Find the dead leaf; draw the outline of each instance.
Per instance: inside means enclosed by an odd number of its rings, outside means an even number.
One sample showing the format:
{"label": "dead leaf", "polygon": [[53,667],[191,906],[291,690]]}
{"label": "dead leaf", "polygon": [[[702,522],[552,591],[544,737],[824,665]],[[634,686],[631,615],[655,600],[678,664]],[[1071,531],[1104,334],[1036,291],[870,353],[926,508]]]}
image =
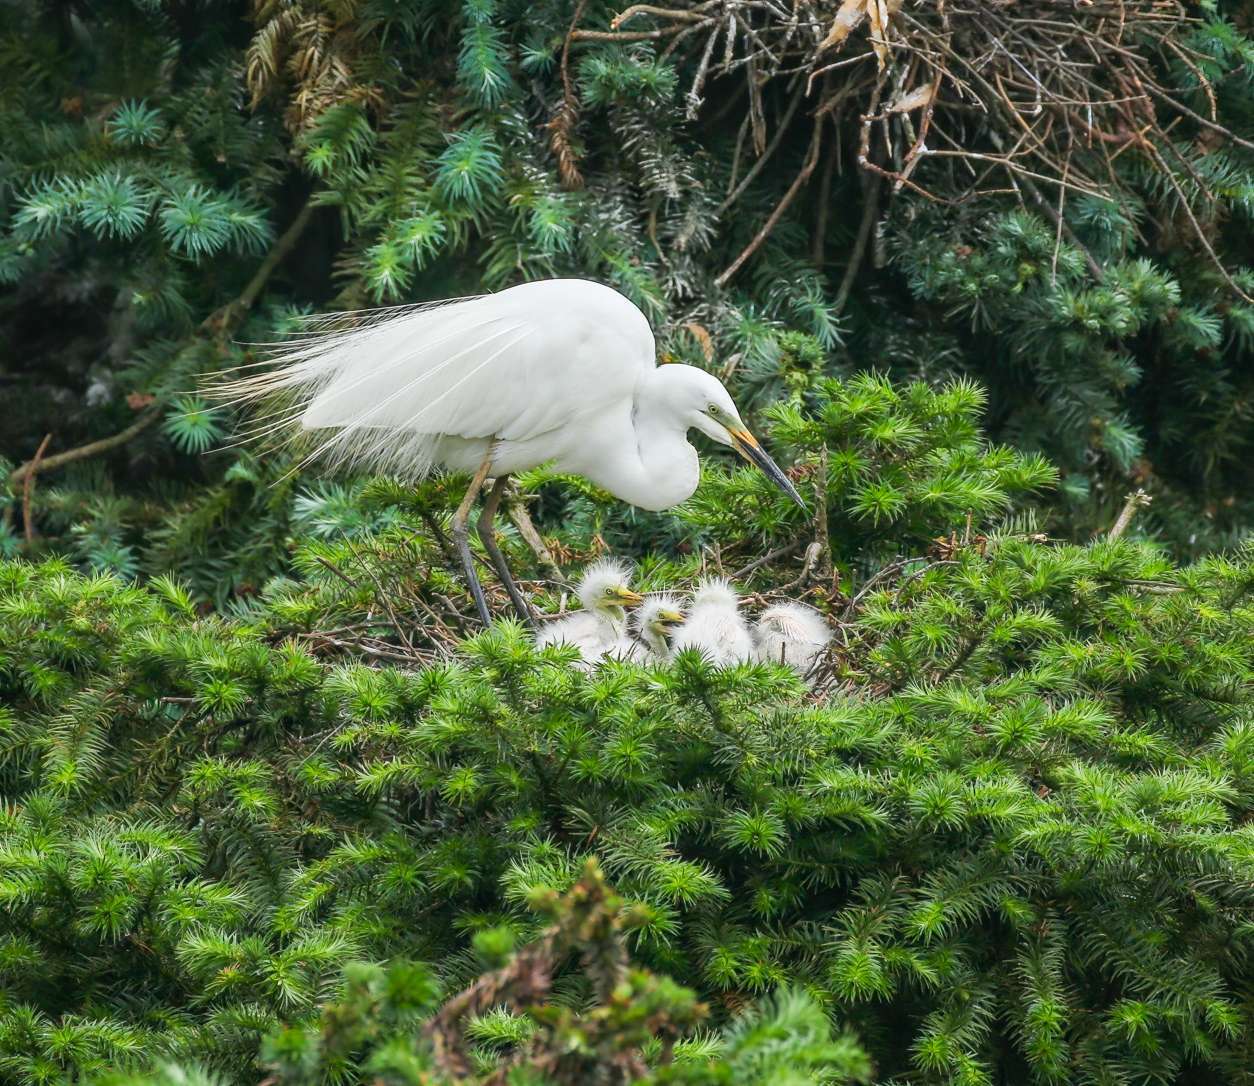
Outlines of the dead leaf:
{"label": "dead leaf", "polygon": [[139,411],[155,402],[156,396],[150,393],[132,392],[126,395],[126,404],[133,410]]}
{"label": "dead leaf", "polygon": [[877,58],[877,64],[882,71],[889,59],[888,39],[891,19],[901,8],[902,0],[844,0],[825,39],[820,46],[820,53],[828,49],[839,48],[864,19],[868,19],[871,44]]}
{"label": "dead leaf", "polygon": [[844,0],[836,15],[831,28],[819,48],[820,53],[828,49],[840,47],[867,15],[868,0]]}
{"label": "dead leaf", "polygon": [[926,106],[930,101],[933,90],[933,84],[924,84],[909,92],[904,94],[888,107],[888,113],[905,113]]}
{"label": "dead leaf", "polygon": [[870,42],[876,55],[878,67],[882,70],[887,65],[889,53],[887,42],[889,17],[885,0],[867,0],[866,8],[870,26]]}
{"label": "dead leaf", "polygon": [[701,348],[704,359],[707,363],[712,362],[715,352],[711,335],[705,327],[696,322],[687,322],[682,326],[691,333]]}

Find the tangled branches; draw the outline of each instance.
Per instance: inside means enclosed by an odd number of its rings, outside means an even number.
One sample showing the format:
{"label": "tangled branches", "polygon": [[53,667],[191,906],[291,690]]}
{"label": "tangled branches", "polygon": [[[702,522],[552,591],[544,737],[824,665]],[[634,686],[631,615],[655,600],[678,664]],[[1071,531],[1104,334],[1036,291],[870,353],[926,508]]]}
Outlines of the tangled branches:
{"label": "tangled branches", "polygon": [[[1230,148],[1254,149],[1220,122],[1213,60],[1195,39],[1199,23],[1175,0],[996,0],[953,0],[907,5],[898,0],[845,0],[839,5],[804,1],[787,7],[772,0],[706,0],[692,5],[630,5],[613,20],[609,32],[576,30],[576,40],[663,41],[665,54],[686,49],[694,71],[686,96],[694,118],[707,94],[748,96],[737,147],[751,139],[759,170],[781,141],[768,133],[763,97],[768,84],[781,83],[788,100],[779,127],[787,127],[804,101],[812,129],[797,188],[808,180],[820,153],[826,117],[836,130],[829,153],[839,161],[842,134],[859,167],[877,182],[949,205],[1006,192],[1035,205],[1064,231],[1063,210],[1068,195],[1135,201],[1150,193],[1188,228],[1234,290],[1241,291],[1221,265],[1208,235],[1221,210],[1218,177]],[[763,229],[768,230],[796,194],[790,188]],[[728,279],[758,244],[754,244],[723,275]],[[728,205],[742,192],[748,177],[729,193]]]}

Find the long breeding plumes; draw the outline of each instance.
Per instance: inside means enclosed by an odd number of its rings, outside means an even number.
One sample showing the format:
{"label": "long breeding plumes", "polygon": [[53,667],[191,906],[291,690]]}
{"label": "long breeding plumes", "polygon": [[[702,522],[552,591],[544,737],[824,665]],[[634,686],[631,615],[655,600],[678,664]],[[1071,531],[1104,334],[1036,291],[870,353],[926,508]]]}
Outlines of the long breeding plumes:
{"label": "long breeding plumes", "polygon": [[298,332],[259,364],[268,368],[206,387],[207,394],[234,407],[258,409],[253,428],[242,433],[251,440],[293,443],[308,435],[302,464],[319,459],[334,467],[361,468],[419,479],[435,465],[442,436],[487,437],[492,432],[465,433],[483,389],[478,377],[530,335],[533,326],[525,313],[485,304],[486,298],[478,297],[382,310],[325,314],[306,319]]}

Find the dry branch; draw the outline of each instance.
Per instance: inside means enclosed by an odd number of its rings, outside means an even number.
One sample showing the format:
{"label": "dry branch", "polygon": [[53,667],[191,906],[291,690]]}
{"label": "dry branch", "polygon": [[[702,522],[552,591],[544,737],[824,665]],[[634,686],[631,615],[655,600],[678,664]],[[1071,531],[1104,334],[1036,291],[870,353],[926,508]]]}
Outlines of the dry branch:
{"label": "dry branch", "polygon": [[[1180,0],[1091,0],[1065,5],[1052,0],[951,0],[936,4],[903,5],[897,0],[801,0],[787,5],[761,0],[708,0],[696,4],[633,4],[611,22],[612,31],[578,30],[575,40],[624,41],[674,39],[699,73],[693,91],[714,80],[743,80],[749,96],[747,123],[761,164],[797,126],[792,103],[770,134],[762,101],[768,85],[806,73],[805,96],[824,78],[811,117],[850,105],[862,118],[859,162],[863,170],[940,203],[962,203],[981,195],[1024,190],[1072,243],[1056,209],[1058,191],[1118,200],[1135,184],[1117,160],[1134,157],[1177,198],[1197,243],[1236,295],[1245,295],[1206,237],[1217,204],[1193,166],[1178,151],[1182,123],[1249,150],[1254,143],[1220,124],[1208,75],[1180,43],[1196,18]],[[795,196],[800,184],[795,180],[766,226],[766,235]],[[725,284],[761,243],[764,233],[718,279]],[[752,179],[752,171],[723,203],[724,212]],[[1191,95],[1204,95],[1210,116],[1190,106]],[[649,29],[618,31],[628,19]],[[1183,70],[1185,87],[1171,87]]]}
{"label": "dry branch", "polygon": [[[230,303],[211,314],[200,326],[199,334],[225,337],[240,324],[283,259],[292,251],[311,219],[315,205],[312,196],[305,204],[290,225],[275,242],[240,295]],[[117,433],[42,459],[38,454],[12,471],[8,477],[9,484],[14,486],[38,473],[49,471],[77,461],[94,457],[126,444],[145,431],[161,418],[163,409],[159,402],[148,406],[133,423]]]}

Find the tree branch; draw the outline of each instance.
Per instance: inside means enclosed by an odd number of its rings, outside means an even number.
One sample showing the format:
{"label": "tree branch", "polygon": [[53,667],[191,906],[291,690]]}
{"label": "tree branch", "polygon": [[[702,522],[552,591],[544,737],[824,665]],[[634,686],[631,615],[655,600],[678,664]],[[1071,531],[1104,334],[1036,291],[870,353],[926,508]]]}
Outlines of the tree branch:
{"label": "tree branch", "polygon": [[9,483],[15,486],[24,479],[28,479],[36,474],[55,469],[74,462],[99,455],[128,442],[147,429],[161,417],[161,407],[154,404],[145,410],[136,421],[122,431],[108,437],[42,459],[37,455],[11,472],[8,478]]}
{"label": "tree branch", "polygon": [[1107,540],[1113,540],[1118,538],[1125,532],[1131,521],[1137,508],[1150,505],[1152,499],[1143,489],[1139,489],[1135,492],[1127,495],[1124,505],[1114,524],[1107,535]]}
{"label": "tree branch", "polygon": [[843,312],[858,272],[864,259],[877,216],[881,184],[879,176],[867,174],[864,192],[864,200],[863,213],[850,258],[835,299],[834,309],[837,316]]}
{"label": "tree branch", "polygon": [[823,118],[820,114],[815,119],[813,134],[804,164],[792,183],[755,237],[733,262],[714,280],[719,287],[724,287],[765,241],[793,200],[810,177],[817,163],[821,144]]}
{"label": "tree branch", "polygon": [[[291,224],[277,240],[237,299],[211,314],[200,326],[200,331],[224,336],[237,326],[254,303],[278,265],[292,250],[311,219],[315,204],[311,195]],[[146,430],[161,418],[163,405],[156,403],[146,409],[132,424],[115,434],[43,459],[38,454],[12,471],[8,477],[9,485],[15,486],[36,474],[56,469],[70,463],[100,455],[127,443]]]}
{"label": "tree branch", "polygon": [[45,436],[25,471],[23,479],[23,492],[22,505],[24,534],[27,545],[33,543],[35,536],[32,513],[33,478],[53,434],[49,432]]}

